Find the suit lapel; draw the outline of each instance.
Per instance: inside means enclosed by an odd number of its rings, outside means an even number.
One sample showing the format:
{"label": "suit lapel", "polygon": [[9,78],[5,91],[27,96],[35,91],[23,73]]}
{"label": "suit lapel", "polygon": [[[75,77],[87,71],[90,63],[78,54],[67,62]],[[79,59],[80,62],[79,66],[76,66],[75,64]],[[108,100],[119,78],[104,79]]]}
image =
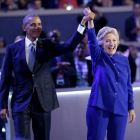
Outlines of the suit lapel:
{"label": "suit lapel", "polygon": [[26,69],[30,72],[29,68],[27,64],[26,58],[25,47],[25,39],[23,39],[18,46],[18,50],[20,57],[17,58],[21,59],[18,61],[22,62],[22,66],[23,64],[24,69]]}

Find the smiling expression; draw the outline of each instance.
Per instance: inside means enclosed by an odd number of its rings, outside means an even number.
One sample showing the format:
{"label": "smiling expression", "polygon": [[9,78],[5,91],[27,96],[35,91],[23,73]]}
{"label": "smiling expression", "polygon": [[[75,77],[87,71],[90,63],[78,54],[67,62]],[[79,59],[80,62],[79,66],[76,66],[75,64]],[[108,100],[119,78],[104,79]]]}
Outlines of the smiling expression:
{"label": "smiling expression", "polygon": [[28,38],[29,39],[32,41],[36,40],[36,37],[37,39],[40,35],[42,30],[42,26],[41,21],[39,17],[31,17],[27,20],[29,21],[26,23],[27,24],[22,26],[23,29],[26,33],[26,35]]}
{"label": "smiling expression", "polygon": [[116,50],[117,50],[118,42],[116,37],[113,33],[109,33],[105,35],[103,39],[103,43],[102,47],[106,52],[107,54],[111,55],[115,54]]}

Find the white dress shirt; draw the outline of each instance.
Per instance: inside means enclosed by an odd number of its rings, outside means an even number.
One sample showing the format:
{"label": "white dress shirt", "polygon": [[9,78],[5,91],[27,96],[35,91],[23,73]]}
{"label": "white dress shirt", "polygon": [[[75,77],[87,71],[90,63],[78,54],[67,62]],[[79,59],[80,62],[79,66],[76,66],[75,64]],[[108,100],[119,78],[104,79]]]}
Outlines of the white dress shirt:
{"label": "white dress shirt", "polygon": [[85,29],[85,27],[84,27],[79,24],[78,29],[77,27],[77,31],[81,34],[83,34],[83,33]]}

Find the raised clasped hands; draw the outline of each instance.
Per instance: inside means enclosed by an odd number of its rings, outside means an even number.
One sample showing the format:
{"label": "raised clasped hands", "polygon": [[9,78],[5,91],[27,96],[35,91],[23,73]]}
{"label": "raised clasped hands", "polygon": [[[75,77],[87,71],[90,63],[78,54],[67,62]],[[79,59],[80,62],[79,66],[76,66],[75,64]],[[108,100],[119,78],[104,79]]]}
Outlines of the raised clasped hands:
{"label": "raised clasped hands", "polygon": [[91,11],[89,7],[87,9],[86,7],[83,11],[84,15],[85,15],[82,20],[81,23],[81,25],[85,25],[86,22],[89,21],[93,20],[95,16],[95,14]]}
{"label": "raised clasped hands", "polygon": [[89,21],[94,19],[95,15],[90,9],[89,6],[87,9],[86,7],[83,11],[84,15],[87,16],[87,20]]}

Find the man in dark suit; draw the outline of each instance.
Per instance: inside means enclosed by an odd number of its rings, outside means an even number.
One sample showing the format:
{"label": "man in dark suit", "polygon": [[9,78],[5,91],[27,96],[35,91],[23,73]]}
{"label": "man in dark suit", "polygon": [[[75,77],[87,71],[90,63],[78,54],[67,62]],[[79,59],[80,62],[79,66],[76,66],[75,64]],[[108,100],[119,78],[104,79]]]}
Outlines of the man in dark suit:
{"label": "man in dark suit", "polygon": [[[85,60],[86,46],[87,45],[83,42],[80,42],[76,48],[75,53],[75,59],[73,53],[71,53],[61,56],[54,58],[51,62],[51,72],[54,83],[56,88],[76,87],[78,87],[91,86],[92,84],[93,79],[92,72],[92,65],[91,60]],[[59,31],[58,30],[54,30],[50,32],[49,31],[48,37],[54,40],[57,44],[61,44],[61,35]],[[81,69],[78,68],[81,67]]]}
{"label": "man in dark suit", "polygon": [[62,88],[75,87],[75,83],[74,85],[76,78],[75,80],[76,72],[74,60],[74,56],[73,53],[70,53],[68,54],[54,58],[51,63],[51,72],[54,83],[56,88]]}
{"label": "man in dark suit", "polygon": [[[50,67],[51,67],[51,72],[53,80],[54,83],[56,88],[62,88],[75,87],[75,85],[73,81],[77,79],[75,79],[76,73],[76,71],[74,61],[74,57],[73,53],[68,53],[68,54],[61,56],[55,57],[57,58],[52,59]],[[57,44],[61,44],[65,42],[61,41],[61,35],[60,31],[56,30],[55,30],[48,32],[48,38],[50,38]]]}
{"label": "man in dark suit", "polygon": [[23,20],[23,24],[22,28],[26,33],[26,37],[22,40],[13,44],[11,44],[6,47],[6,51],[5,58],[3,63],[0,87],[0,116],[6,123],[7,121],[6,115],[10,116],[9,115],[8,106],[8,98],[10,83],[11,76],[13,71],[15,75],[15,83],[14,90],[11,103],[12,111],[12,116],[14,121],[15,133],[17,140],[26,139],[30,139],[30,135],[29,130],[31,117],[32,119],[32,123],[35,140],[49,140],[50,129],[51,121],[51,111],[59,107],[59,104],[57,98],[55,89],[50,72],[50,63],[51,59],[57,56],[62,55],[69,52],[72,52],[80,41],[82,40],[84,35],[82,35],[84,26],[87,21],[92,17],[88,16],[84,16],[82,21],[77,30],[73,35],[66,43],[57,45],[50,39],[39,39],[40,34],[42,30],[42,26],[40,18],[36,14],[32,14],[26,16]]}
{"label": "man in dark suit", "polygon": [[133,15],[126,20],[125,25],[125,35],[128,37],[129,41],[136,41],[140,42],[140,4],[139,3],[135,3],[137,4],[134,4],[133,9]]}

